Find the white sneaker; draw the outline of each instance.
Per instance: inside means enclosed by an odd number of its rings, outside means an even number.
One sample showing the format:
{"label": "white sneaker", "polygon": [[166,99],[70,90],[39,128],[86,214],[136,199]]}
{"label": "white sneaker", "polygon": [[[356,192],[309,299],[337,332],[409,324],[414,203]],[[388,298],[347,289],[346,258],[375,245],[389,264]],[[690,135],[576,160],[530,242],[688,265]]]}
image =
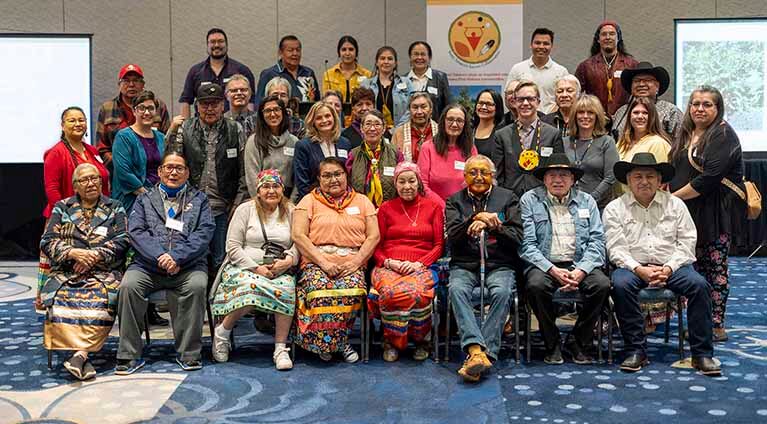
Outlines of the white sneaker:
{"label": "white sneaker", "polygon": [[213,338],[212,354],[215,361],[220,363],[227,362],[229,358],[229,354],[231,350],[231,346],[229,338],[225,337],[215,334]]}
{"label": "white sneaker", "polygon": [[290,349],[286,347],[275,347],[275,350],[273,354],[273,360],[276,366],[276,370],[288,370],[292,369],[293,365],[289,355]]}
{"label": "white sneaker", "polygon": [[344,361],[347,363],[356,363],[359,359],[359,354],[350,346],[352,345],[347,344],[344,349],[342,353]]}

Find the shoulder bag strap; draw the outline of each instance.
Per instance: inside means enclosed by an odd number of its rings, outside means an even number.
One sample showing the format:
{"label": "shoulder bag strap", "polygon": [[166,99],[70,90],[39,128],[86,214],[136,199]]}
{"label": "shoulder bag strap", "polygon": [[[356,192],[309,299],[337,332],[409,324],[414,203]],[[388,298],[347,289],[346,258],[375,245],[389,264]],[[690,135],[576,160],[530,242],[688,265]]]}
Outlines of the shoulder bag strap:
{"label": "shoulder bag strap", "polygon": [[[722,184],[730,189],[738,195],[742,200],[747,201],[747,197],[745,192],[741,189],[734,183],[727,178],[723,178],[721,181]],[[691,145],[688,149],[688,160],[692,167],[699,172],[703,173],[703,168],[698,165],[694,160],[692,156],[692,150]]]}

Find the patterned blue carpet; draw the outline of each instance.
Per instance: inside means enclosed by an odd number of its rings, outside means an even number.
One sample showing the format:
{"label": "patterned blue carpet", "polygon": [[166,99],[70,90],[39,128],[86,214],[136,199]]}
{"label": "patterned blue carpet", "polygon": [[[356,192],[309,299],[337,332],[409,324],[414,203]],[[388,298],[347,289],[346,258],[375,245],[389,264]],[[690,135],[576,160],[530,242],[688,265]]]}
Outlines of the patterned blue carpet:
{"label": "patterned blue carpet", "polygon": [[[767,321],[764,314],[767,303],[767,259],[744,260],[739,258],[731,260],[732,290],[727,312],[730,341],[716,345],[716,356],[722,361],[724,376],[714,379],[697,375],[693,370],[674,368],[669,365],[677,359],[675,325],[669,345],[662,343],[662,325],[649,341],[651,364],[638,374],[624,374],[617,370],[617,364],[545,366],[539,356],[530,364],[516,365],[507,354],[488,378],[473,386],[463,384],[456,374],[460,353],[455,345],[450,363],[415,362],[405,357],[395,364],[383,363],[376,348],[369,364],[324,363],[311,354],[299,353],[294,371],[276,372],[271,361],[271,345],[252,342],[269,340],[259,336],[249,336],[250,329],[238,329],[238,347],[227,364],[211,364],[208,351],[204,370],[183,374],[174,363],[170,340],[154,340],[146,352],[147,366],[132,377],[113,376],[116,337],[111,337],[101,354],[91,356],[100,376],[86,384],[73,381],[60,365],[66,355],[56,355],[54,370],[48,372],[40,321],[27,294],[34,270],[0,269],[0,422],[145,422],[160,423],[245,422],[284,423],[502,423],[506,422],[591,423],[603,422],[648,423],[670,420],[677,423],[723,422],[767,423]],[[621,360],[620,338],[616,336],[616,363]]]}

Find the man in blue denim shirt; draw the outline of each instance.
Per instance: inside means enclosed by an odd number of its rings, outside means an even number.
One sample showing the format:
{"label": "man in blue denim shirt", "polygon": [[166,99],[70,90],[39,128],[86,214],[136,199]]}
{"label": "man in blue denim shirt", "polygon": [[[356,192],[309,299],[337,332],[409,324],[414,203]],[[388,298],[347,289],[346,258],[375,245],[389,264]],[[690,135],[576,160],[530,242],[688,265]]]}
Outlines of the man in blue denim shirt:
{"label": "man in blue denim shirt", "polygon": [[569,342],[567,347],[575,364],[589,364],[594,360],[584,351],[592,345],[593,329],[609,293],[609,279],[600,268],[605,264],[605,239],[603,227],[596,202],[589,194],[573,188],[575,181],[582,176],[583,171],[571,165],[566,155],[557,152],[549,158],[545,167],[539,167],[533,174],[545,184],[527,192],[521,197],[520,204],[524,233],[520,255],[528,264],[526,269],[527,295],[542,332],[547,353],[544,361],[549,364],[563,364],[560,343],[560,334],[555,322],[557,317],[552,297],[555,290],[566,291],[579,290],[585,301],[573,331],[574,339]]}
{"label": "man in blue denim shirt", "polygon": [[280,39],[278,50],[280,58],[274,66],[265,69],[260,73],[256,98],[254,99],[257,106],[263,98],[267,96],[266,84],[276,77],[282,77],[289,81],[291,85],[291,91],[293,96],[298,98],[299,102],[314,102],[320,100],[320,95],[317,80],[314,71],[310,68],[300,64],[302,56],[302,44],[296,36],[292,35],[286,35]]}

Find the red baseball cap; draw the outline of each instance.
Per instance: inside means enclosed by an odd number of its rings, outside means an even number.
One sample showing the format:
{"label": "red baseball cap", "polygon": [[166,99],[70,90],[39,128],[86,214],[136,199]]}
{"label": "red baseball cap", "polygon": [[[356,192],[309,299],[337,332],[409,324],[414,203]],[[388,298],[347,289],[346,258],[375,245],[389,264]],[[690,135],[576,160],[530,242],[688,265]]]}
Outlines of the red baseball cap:
{"label": "red baseball cap", "polygon": [[137,74],[141,77],[143,78],[144,76],[143,71],[141,67],[135,64],[127,64],[121,68],[119,72],[118,79],[123,79],[126,74],[130,72],[133,72]]}

